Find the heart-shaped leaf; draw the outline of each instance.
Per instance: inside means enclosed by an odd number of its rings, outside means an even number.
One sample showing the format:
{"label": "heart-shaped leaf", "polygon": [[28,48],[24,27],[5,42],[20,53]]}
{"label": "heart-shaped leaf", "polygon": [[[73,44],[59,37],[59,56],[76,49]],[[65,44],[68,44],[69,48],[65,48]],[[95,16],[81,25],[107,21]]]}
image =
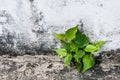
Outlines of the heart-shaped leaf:
{"label": "heart-shaped leaf", "polygon": [[82,48],[88,45],[89,43],[90,42],[88,37],[84,34],[83,34],[79,31],[77,31],[76,36],[76,40],[75,41],[79,48]]}
{"label": "heart-shaped leaf", "polygon": [[84,50],[87,52],[93,52],[97,50],[97,47],[93,45],[87,45]]}
{"label": "heart-shaped leaf", "polygon": [[55,49],[55,50],[58,54],[60,56],[66,56],[67,54],[67,53],[66,49]]}
{"label": "heart-shaped leaf", "polygon": [[65,32],[65,36],[67,39],[67,40],[71,41],[72,40],[76,37],[76,33],[78,29],[78,25],[77,25],[74,27],[69,29]]}
{"label": "heart-shaped leaf", "polygon": [[95,62],[95,60],[93,54],[86,54],[83,58],[83,73],[87,70],[94,66]]}
{"label": "heart-shaped leaf", "polygon": [[59,40],[63,40],[64,42],[65,38],[65,34],[55,33],[53,33],[55,37],[56,36]]}
{"label": "heart-shaped leaf", "polygon": [[100,49],[103,44],[107,42],[108,41],[97,41],[93,43],[96,47],[98,51]]}
{"label": "heart-shaped leaf", "polygon": [[64,64],[67,66],[69,66],[72,59],[72,54],[68,54],[65,58],[64,60]]}

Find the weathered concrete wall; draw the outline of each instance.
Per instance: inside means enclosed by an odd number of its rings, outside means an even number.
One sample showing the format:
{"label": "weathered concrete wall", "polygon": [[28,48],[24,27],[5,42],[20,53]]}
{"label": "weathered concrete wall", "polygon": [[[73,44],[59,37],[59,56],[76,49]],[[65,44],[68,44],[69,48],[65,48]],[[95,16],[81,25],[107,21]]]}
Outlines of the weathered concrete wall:
{"label": "weathered concrete wall", "polygon": [[[92,39],[92,41],[101,39],[104,40],[110,40],[113,42],[110,42],[105,45],[104,44],[103,50],[107,50],[120,48],[120,1],[118,0],[0,0],[0,54],[9,54],[13,55],[17,53],[18,54],[26,54],[24,53],[31,54],[39,54],[39,52],[44,51],[48,52],[52,50],[51,49],[55,47],[59,47],[58,41],[56,41],[56,40],[52,34],[54,32],[63,32],[69,28],[77,24],[83,24],[82,30]],[[78,27],[81,29],[81,26]]]}

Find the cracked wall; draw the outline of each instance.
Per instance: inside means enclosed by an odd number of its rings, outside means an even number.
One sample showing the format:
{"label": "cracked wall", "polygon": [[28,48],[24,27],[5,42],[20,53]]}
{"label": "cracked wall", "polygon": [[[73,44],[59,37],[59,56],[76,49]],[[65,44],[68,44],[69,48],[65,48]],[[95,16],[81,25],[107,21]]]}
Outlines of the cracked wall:
{"label": "cracked wall", "polygon": [[112,41],[108,43],[103,46],[101,51],[106,50],[116,49],[120,48],[120,15],[120,9],[119,11],[120,5],[120,1],[118,0],[91,0],[93,1],[87,0],[4,0],[0,0],[0,53],[1,55],[6,54],[15,55],[32,54],[30,55],[37,54],[43,54],[40,52],[48,53],[46,52],[51,52],[52,48],[59,47],[60,45],[58,41],[56,39],[52,34],[54,32],[63,32],[69,28],[75,26],[73,25],[80,24],[79,28],[93,40],[91,41],[98,40],[108,40]]}

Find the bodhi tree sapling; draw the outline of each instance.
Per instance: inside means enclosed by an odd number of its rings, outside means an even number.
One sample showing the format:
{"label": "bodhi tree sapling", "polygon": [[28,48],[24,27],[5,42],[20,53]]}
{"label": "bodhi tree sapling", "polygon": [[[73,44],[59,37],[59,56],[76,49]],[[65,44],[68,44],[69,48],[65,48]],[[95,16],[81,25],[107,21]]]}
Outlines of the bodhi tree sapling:
{"label": "bodhi tree sapling", "polygon": [[92,54],[92,52],[96,52],[96,51],[100,50],[101,46],[107,41],[100,41],[90,42],[90,40],[88,36],[87,36],[78,29],[78,25],[74,26],[76,27],[71,28],[66,31],[64,32],[66,33],[54,33],[54,36],[61,41],[62,47],[57,49],[54,49],[54,52],[55,50],[58,54],[60,56],[64,57],[64,64],[67,66],[69,66],[71,62],[74,63],[78,71],[81,71],[81,69],[83,73],[94,66],[95,62],[94,54]]}

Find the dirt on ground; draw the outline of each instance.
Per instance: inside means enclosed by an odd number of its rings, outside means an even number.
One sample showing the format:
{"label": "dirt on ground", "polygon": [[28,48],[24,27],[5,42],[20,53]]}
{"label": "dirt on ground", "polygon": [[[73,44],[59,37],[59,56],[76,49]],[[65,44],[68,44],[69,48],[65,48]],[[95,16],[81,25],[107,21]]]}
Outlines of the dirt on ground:
{"label": "dirt on ground", "polygon": [[84,74],[80,72],[77,71],[74,66],[67,68],[63,63],[63,59],[58,57],[57,55],[33,55],[35,56],[28,55],[13,57],[6,55],[0,56],[0,80],[119,80],[120,78],[120,53],[112,53],[112,51],[108,51],[110,52],[106,52],[100,53],[101,54],[97,57],[96,58],[96,64],[93,68],[89,70],[85,73]]}

